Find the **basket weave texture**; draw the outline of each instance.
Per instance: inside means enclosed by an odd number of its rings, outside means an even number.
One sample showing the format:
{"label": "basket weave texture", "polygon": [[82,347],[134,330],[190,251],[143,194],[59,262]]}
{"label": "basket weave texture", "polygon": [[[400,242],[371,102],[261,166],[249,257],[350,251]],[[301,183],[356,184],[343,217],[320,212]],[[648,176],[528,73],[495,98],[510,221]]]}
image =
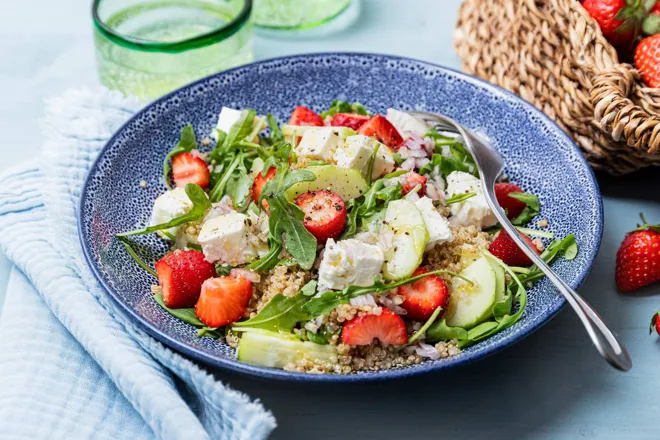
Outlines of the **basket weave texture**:
{"label": "basket weave texture", "polygon": [[632,65],[619,63],[617,52],[603,36],[598,25],[576,0],[466,0],[461,6],[454,36],[455,48],[462,60],[463,70],[485,79],[517,94],[543,111],[572,136],[594,168],[615,175],[626,174],[648,166],[660,165],[660,89],[646,88]]}

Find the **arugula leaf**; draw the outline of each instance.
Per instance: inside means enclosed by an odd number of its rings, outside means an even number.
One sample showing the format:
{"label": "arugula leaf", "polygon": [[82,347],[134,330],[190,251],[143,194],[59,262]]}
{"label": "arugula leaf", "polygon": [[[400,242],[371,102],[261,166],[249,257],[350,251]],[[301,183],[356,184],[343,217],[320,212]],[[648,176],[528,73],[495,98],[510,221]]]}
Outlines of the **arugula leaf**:
{"label": "arugula leaf", "polygon": [[185,186],[185,191],[188,197],[191,201],[193,205],[189,212],[173,219],[166,223],[147,227],[143,229],[130,231],[117,234],[116,237],[125,237],[130,236],[143,235],[174,227],[203,218],[211,207],[211,203],[203,189],[195,184],[190,183]]}
{"label": "arugula leaf", "polygon": [[279,256],[283,248],[281,240],[278,241],[272,237],[269,233],[269,243],[270,247],[269,251],[266,255],[255,261],[250,264],[246,267],[256,272],[261,272],[270,270],[274,268],[280,261]]}
{"label": "arugula leaf", "polygon": [[468,331],[460,327],[450,327],[446,324],[446,320],[443,319],[436,323],[429,328],[426,333],[426,340],[431,342],[442,341],[450,341],[455,339],[460,342],[468,339]]}
{"label": "arugula leaf", "polygon": [[124,237],[118,236],[117,235],[117,239],[125,246],[127,252],[136,263],[146,271],[155,277],[158,277],[156,271],[147,264],[137,253],[132,247],[130,243],[130,240]]}
{"label": "arugula leaf", "polygon": [[304,309],[309,313],[312,318],[327,314],[340,304],[344,303],[348,303],[350,299],[369,294],[377,295],[406,284],[412,283],[429,275],[436,275],[442,273],[447,273],[463,279],[472,285],[472,281],[468,280],[453,272],[446,270],[437,270],[415,276],[404,278],[395,282],[384,283],[376,278],[373,285],[369,286],[350,286],[340,291],[329,291],[324,293],[319,297],[315,297],[305,304]]}
{"label": "arugula leaf", "polygon": [[317,281],[313,280],[312,280],[307,283],[301,288],[300,293],[306,296],[310,297],[316,295]]}
{"label": "arugula leaf", "polygon": [[318,333],[313,333],[309,331],[306,332],[307,339],[312,342],[321,345],[327,345],[329,341],[333,336],[341,331],[341,327],[334,332],[329,332],[326,326],[321,326],[317,332]]}
{"label": "arugula leaf", "polygon": [[248,110],[243,110],[239,119],[236,123],[234,123],[224,139],[222,143],[218,142],[210,155],[210,162],[220,163],[222,159],[226,156],[229,151],[237,142],[241,141],[251,134],[254,127],[254,120],[256,116],[256,111],[252,109]]}
{"label": "arugula leaf", "polygon": [[195,308],[183,308],[173,309],[166,306],[162,294],[155,294],[154,299],[162,308],[173,316],[187,324],[191,325],[200,329],[197,333],[197,337],[208,336],[217,339],[225,336],[224,331],[217,328],[212,328],[207,326],[202,322],[200,321],[195,312]]}
{"label": "arugula leaf", "polygon": [[260,207],[263,200],[267,200],[270,212],[269,219],[269,243],[271,250],[268,255],[254,263],[253,269],[264,270],[277,264],[279,253],[284,242],[287,250],[302,269],[310,269],[316,257],[317,240],[303,225],[304,213],[298,206],[288,201],[285,195],[286,190],[296,183],[315,180],[316,176],[312,172],[305,170],[290,171],[287,162],[280,164],[274,178],[267,182],[262,190],[258,203]]}
{"label": "arugula leaf", "polygon": [[527,205],[523,211],[516,218],[511,221],[513,225],[523,225],[529,222],[533,217],[537,216],[540,212],[540,203],[537,196],[532,194],[524,193],[517,193],[513,192],[508,194],[510,198],[511,197],[521,201]]}
{"label": "arugula leaf", "polygon": [[373,169],[376,157],[377,154],[381,145],[380,142],[377,142],[376,146],[373,150],[370,156],[368,164],[367,174],[365,177],[369,185],[372,181]]}
{"label": "arugula leaf", "polygon": [[454,159],[456,164],[459,164],[467,170],[462,169],[458,171],[462,171],[468,172],[478,178],[478,170],[475,161],[462,143],[462,142],[457,139],[439,134],[435,128],[433,128],[424,136],[433,138],[435,145],[435,152],[440,154],[444,153],[445,147],[448,147],[451,157],[447,157],[447,159]]}
{"label": "arugula leaf", "polygon": [[246,173],[241,173],[239,177],[231,180],[227,186],[227,190],[226,193],[232,197],[234,206],[239,212],[244,212],[247,206],[253,183],[253,181]]}
{"label": "arugula leaf", "polygon": [[290,332],[298,322],[306,321],[310,319],[308,313],[303,310],[303,306],[311,298],[300,292],[291,298],[280,294],[275,295],[256,316],[246,321],[233,323],[233,328],[241,329],[244,328],[258,328],[277,332],[282,331]]}
{"label": "arugula leaf", "polygon": [[354,113],[362,115],[370,115],[366,109],[363,105],[358,102],[351,104],[346,101],[336,100],[331,103],[330,108],[326,111],[319,115],[323,118],[330,116],[333,116],[338,113]]}
{"label": "arugula leaf", "polygon": [[216,264],[215,266],[216,276],[220,277],[221,276],[228,276],[233,268],[232,266],[228,265],[224,265]]}
{"label": "arugula leaf", "polygon": [[443,309],[442,307],[438,307],[432,314],[423,326],[409,338],[407,345],[409,345],[416,341],[419,337],[426,333],[426,332],[435,321],[439,315],[439,314]]}
{"label": "arugula leaf", "polygon": [[232,176],[233,172],[237,169],[241,162],[243,158],[242,154],[237,154],[234,158],[230,164],[217,181],[211,190],[209,194],[209,198],[211,202],[216,202],[220,200],[225,193],[225,188],[227,184]]}
{"label": "arugula leaf", "polygon": [[465,201],[466,200],[475,196],[476,196],[476,192],[467,192],[469,193],[456,194],[450,197],[445,200],[445,204],[448,205]]}
{"label": "arugula leaf", "polygon": [[440,154],[434,153],[429,163],[420,168],[419,174],[425,175],[430,173],[437,167],[440,174],[445,177],[455,171],[467,172],[471,173],[469,166],[453,157],[447,157]]}
{"label": "arugula leaf", "polygon": [[276,143],[284,141],[284,136],[281,130],[275,117],[270,113],[268,113],[267,118],[269,128],[271,132],[270,139],[272,143]]}
{"label": "arugula leaf", "polygon": [[181,130],[180,139],[176,146],[166,155],[163,165],[163,178],[166,186],[171,190],[171,185],[169,179],[169,174],[171,169],[170,160],[175,155],[182,153],[189,152],[197,148],[197,143],[195,134],[192,125],[188,124]]}

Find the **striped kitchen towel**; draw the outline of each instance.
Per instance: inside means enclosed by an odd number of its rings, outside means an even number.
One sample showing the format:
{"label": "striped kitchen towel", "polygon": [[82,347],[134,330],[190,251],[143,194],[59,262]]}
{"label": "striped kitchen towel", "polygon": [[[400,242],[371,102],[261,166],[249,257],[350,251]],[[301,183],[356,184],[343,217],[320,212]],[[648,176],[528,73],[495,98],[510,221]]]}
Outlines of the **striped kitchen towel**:
{"label": "striped kitchen towel", "polygon": [[265,439],[275,426],[275,419],[261,404],[226,386],[192,362],[169,349],[142,331],[116,309],[86,266],[78,239],[75,214],[84,178],[96,155],[110,137],[139,107],[137,103],[105,90],[76,90],[46,103],[45,130],[47,141],[40,155],[0,175],[0,247],[18,270],[13,269],[5,305],[0,320],[0,438],[77,438],[250,439]]}

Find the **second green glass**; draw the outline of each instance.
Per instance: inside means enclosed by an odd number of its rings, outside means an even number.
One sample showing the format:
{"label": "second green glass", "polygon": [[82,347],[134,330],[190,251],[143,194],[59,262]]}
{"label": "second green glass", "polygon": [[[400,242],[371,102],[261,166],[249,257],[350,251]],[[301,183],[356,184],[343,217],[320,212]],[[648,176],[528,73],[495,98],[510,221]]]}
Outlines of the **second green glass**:
{"label": "second green glass", "polygon": [[350,6],[351,0],[254,0],[254,11],[253,15],[255,25],[267,29],[291,30],[311,28],[327,23],[338,17]]}

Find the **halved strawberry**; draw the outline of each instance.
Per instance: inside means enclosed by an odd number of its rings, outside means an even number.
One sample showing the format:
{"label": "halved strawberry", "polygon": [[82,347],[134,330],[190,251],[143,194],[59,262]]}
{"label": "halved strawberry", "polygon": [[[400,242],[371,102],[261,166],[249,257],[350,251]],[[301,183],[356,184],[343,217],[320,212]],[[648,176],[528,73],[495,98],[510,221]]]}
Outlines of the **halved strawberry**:
{"label": "halved strawberry", "polygon": [[304,213],[304,227],[313,235],[314,235],[319,243],[324,243],[330,238],[337,238],[342,232],[345,226],[347,219],[347,215],[344,201],[340,196],[333,192],[328,190],[319,190],[301,194],[295,201],[295,204],[299,206]]}
{"label": "halved strawberry", "polygon": [[[270,167],[265,177],[260,171],[253,182],[252,191],[252,198],[255,203],[258,201],[262,191],[266,183],[274,178],[276,173],[276,167]],[[267,210],[268,208],[268,204],[266,200],[263,200],[262,203],[263,208]]]}
{"label": "halved strawberry", "polygon": [[428,178],[411,171],[403,176],[405,179],[402,185],[403,195],[407,194],[414,189],[417,185],[421,185],[420,189],[417,193],[420,197],[426,195],[426,185]]}
{"label": "halved strawberry", "polygon": [[[442,279],[435,275],[429,275],[411,284],[402,285],[398,289],[398,294],[403,296],[404,300],[401,305],[407,312],[406,317],[414,320],[425,321],[429,318],[438,307],[443,307],[442,314],[447,306],[449,298],[449,291],[447,285]],[[419,267],[415,271],[412,276],[418,276],[429,272],[429,270],[423,267]]]}
{"label": "halved strawberry", "polygon": [[194,306],[198,299],[204,281],[216,275],[214,265],[208,262],[202,252],[195,250],[177,250],[166,255],[157,262],[155,266],[165,305],[171,308],[181,308]]}
{"label": "halved strawberry", "polygon": [[408,337],[405,324],[402,318],[387,308],[382,308],[381,315],[372,314],[361,316],[357,316],[344,324],[341,335],[342,343],[349,345],[369,345],[377,338],[381,344],[394,345],[403,345],[407,343]]}
{"label": "halved strawberry", "polygon": [[[527,255],[522,251],[508,234],[503,230],[501,230],[490,245],[489,250],[492,254],[508,265],[513,266],[529,266],[533,264]],[[528,236],[520,234],[520,235],[538,255],[540,252]]]}
{"label": "halved strawberry", "polygon": [[247,308],[248,302],[252,295],[252,282],[240,276],[224,276],[206,280],[202,286],[201,294],[195,308],[195,312],[199,319],[205,324],[210,327],[221,327],[239,320],[244,314]]}
{"label": "halved strawberry", "polygon": [[324,126],[324,122],[320,115],[319,115],[312,110],[303,106],[298,106],[293,111],[289,121],[289,125],[304,126]]}
{"label": "halved strawberry", "polygon": [[337,126],[348,127],[356,131],[360,129],[365,123],[369,121],[369,116],[357,114],[345,113],[337,113],[331,118],[330,125],[333,126]]}
{"label": "halved strawberry", "polygon": [[206,163],[203,159],[190,153],[181,153],[176,155],[172,159],[172,170],[174,183],[178,187],[184,187],[189,183],[194,183],[205,189],[208,185],[210,180],[210,172]]}
{"label": "halved strawberry", "polygon": [[384,117],[380,115],[375,115],[360,128],[359,133],[366,136],[375,136],[377,140],[384,144],[394,151],[396,152],[403,143],[403,139],[395,127]]}
{"label": "halved strawberry", "polygon": [[524,202],[509,196],[510,193],[521,193],[524,191],[519,187],[512,183],[501,182],[495,184],[495,192],[496,198],[500,206],[507,211],[507,216],[511,219],[516,218],[525,209],[526,205]]}

